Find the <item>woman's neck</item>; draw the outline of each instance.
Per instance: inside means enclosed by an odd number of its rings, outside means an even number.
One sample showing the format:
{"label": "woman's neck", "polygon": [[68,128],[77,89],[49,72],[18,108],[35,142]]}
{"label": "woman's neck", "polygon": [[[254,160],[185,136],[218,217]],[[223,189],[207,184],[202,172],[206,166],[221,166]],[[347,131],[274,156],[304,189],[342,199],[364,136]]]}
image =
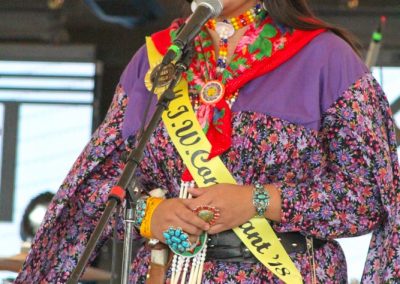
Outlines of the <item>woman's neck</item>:
{"label": "woman's neck", "polygon": [[[244,13],[256,5],[257,1],[258,0],[244,1],[227,0],[228,3],[224,3],[225,6],[221,14],[217,19],[217,21],[221,21],[225,19],[230,19],[228,18],[236,17]],[[236,3],[238,2],[244,2],[242,3]]]}

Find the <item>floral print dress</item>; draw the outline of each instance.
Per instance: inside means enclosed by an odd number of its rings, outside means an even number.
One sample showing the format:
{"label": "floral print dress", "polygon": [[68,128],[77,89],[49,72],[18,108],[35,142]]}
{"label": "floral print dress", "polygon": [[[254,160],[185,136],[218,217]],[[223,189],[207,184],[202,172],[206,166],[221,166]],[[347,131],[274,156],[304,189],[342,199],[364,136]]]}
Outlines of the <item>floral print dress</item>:
{"label": "floral print dress", "polygon": [[[315,251],[316,273],[318,283],[347,283],[346,261],[343,252],[334,238],[355,236],[373,232],[362,283],[400,283],[400,248],[399,244],[400,214],[399,172],[393,123],[388,103],[381,88],[346,44],[334,35],[325,33],[320,35],[289,61],[272,72],[250,82],[241,89],[237,100],[232,108],[232,147],[220,157],[239,184],[268,183],[280,182],[282,186],[282,221],[273,228],[281,232],[297,231],[305,235],[327,240],[327,244]],[[65,283],[80,257],[104,209],[109,190],[116,182],[124,167],[120,156],[134,147],[146,100],[151,99],[143,83],[148,64],[146,51],[142,48],[134,57],[124,72],[105,120],[97,130],[75,163],[56,195],[36,236],[26,262],[15,283]],[[177,197],[184,166],[161,121],[146,148],[143,161],[137,174],[146,190],[159,187],[169,190],[166,197]],[[208,260],[205,264],[203,283],[282,283],[261,264],[229,263]],[[131,283],[145,283],[149,262],[149,249],[143,246],[132,264]],[[290,255],[306,283],[311,283],[311,265],[306,254],[299,253]],[[111,220],[99,243],[99,248],[110,236],[115,226],[121,238],[123,234],[122,218],[118,217]],[[280,48],[286,43],[283,36],[274,48]],[[192,96],[197,95],[193,85]],[[151,110],[156,102],[153,98]]]}

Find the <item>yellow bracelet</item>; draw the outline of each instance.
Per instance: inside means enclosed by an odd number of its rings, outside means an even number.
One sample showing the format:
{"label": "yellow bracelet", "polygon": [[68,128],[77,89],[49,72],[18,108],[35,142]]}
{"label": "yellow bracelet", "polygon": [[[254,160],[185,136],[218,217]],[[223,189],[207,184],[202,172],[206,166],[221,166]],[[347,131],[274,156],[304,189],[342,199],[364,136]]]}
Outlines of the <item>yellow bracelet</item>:
{"label": "yellow bracelet", "polygon": [[151,227],[151,222],[152,216],[155,210],[158,206],[164,199],[162,198],[153,197],[149,197],[146,202],[146,209],[144,218],[140,227],[140,232],[141,236],[142,236],[149,239],[152,238]]}

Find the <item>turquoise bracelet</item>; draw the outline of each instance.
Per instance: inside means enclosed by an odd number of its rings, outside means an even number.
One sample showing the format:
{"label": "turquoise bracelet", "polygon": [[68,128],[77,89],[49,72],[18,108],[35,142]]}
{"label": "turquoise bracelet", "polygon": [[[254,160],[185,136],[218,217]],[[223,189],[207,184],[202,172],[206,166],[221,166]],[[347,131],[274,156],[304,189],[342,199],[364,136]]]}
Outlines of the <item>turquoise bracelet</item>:
{"label": "turquoise bracelet", "polygon": [[148,196],[141,196],[137,201],[135,209],[135,216],[133,220],[133,223],[135,227],[140,228],[141,225],[145,215],[147,203]]}
{"label": "turquoise bracelet", "polygon": [[253,204],[256,210],[258,216],[263,217],[270,203],[270,195],[263,185],[256,183],[253,188]]}

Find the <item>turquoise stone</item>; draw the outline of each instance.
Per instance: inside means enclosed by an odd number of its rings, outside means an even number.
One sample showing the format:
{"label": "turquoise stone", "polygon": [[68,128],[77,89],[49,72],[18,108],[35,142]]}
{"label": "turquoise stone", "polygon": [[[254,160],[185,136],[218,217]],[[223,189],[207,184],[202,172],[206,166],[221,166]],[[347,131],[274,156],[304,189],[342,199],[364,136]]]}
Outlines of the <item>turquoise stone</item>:
{"label": "turquoise stone", "polygon": [[212,220],[213,220],[214,216],[214,213],[212,211],[208,210],[200,210],[198,214],[199,217],[203,220],[208,223]]}
{"label": "turquoise stone", "polygon": [[177,237],[174,236],[170,239],[175,243],[179,243],[182,241]]}

